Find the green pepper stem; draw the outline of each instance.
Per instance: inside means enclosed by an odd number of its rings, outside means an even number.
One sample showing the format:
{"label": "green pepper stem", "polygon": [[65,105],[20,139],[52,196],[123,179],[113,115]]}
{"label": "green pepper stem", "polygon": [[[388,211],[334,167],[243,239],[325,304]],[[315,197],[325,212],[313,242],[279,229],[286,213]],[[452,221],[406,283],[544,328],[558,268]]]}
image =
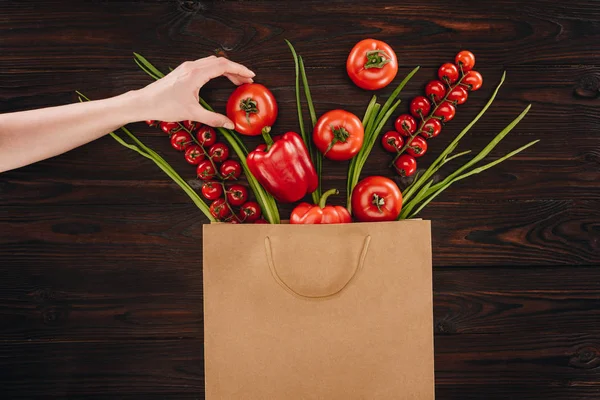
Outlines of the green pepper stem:
{"label": "green pepper stem", "polygon": [[265,126],[262,130],[261,134],[264,140],[267,145],[267,150],[265,151],[269,151],[274,142],[270,134],[271,127],[267,126]]}
{"label": "green pepper stem", "polygon": [[339,194],[339,192],[338,190],[334,188],[324,192],[319,201],[319,206],[322,210],[326,205],[326,202],[329,196]]}

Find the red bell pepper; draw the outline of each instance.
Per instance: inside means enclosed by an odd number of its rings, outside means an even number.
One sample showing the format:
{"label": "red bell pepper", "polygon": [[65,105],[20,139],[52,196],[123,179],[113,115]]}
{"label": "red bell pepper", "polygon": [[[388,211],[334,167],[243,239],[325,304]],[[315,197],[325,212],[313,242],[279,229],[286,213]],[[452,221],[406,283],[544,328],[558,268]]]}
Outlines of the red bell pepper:
{"label": "red bell pepper", "polygon": [[307,148],[300,135],[294,132],[290,132],[271,138],[269,134],[270,128],[266,127],[262,134],[266,144],[262,144],[247,155],[247,164],[251,173],[268,192],[273,195],[276,200],[283,203],[290,203],[300,200],[308,193],[314,192],[318,186],[318,177]]}
{"label": "red bell pepper", "polygon": [[340,193],[335,189],[331,189],[323,194],[318,204],[301,203],[293,210],[290,219],[290,224],[324,224],[347,223],[353,222],[349,212],[345,207],[339,206],[334,206],[326,205],[327,198],[331,195]]}

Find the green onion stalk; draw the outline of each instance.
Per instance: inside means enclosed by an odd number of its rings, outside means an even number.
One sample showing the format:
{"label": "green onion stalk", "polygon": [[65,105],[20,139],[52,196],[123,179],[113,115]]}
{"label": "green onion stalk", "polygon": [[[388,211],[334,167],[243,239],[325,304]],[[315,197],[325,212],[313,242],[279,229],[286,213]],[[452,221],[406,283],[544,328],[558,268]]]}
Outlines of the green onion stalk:
{"label": "green onion stalk", "polygon": [[[276,202],[272,195],[268,193],[251,173],[247,165],[246,158],[248,151],[241,139],[234,131],[220,127],[216,129],[228,142],[239,158],[249,185],[261,207],[264,218],[271,224],[276,224],[280,223],[280,217]],[[151,77],[157,80],[165,75],[140,54],[134,52],[134,61],[139,67]],[[205,100],[200,97],[199,101],[202,106],[210,111],[215,111]],[[168,174],[174,180],[173,176]]]}
{"label": "green onion stalk", "polygon": [[[312,199],[315,204],[319,204],[322,191],[321,181],[323,156],[316,147],[311,137],[310,133],[317,122],[316,114],[310,91],[304,64],[302,57],[298,55],[293,46],[288,40],[285,40],[290,49],[293,56],[295,68],[295,92],[300,134],[308,149],[312,161],[317,173],[318,181],[317,189],[312,194]],[[304,119],[302,111],[300,83],[301,79],[302,85],[307,103],[312,127],[311,131],[307,132],[304,126]]]}

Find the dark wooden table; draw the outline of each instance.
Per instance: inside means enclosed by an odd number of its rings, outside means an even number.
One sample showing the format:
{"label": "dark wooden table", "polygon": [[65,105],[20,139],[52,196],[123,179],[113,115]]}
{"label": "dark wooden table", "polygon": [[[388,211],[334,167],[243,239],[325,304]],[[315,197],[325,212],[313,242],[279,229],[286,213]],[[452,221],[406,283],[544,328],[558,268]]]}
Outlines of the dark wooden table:
{"label": "dark wooden table", "polygon": [[[456,185],[426,208],[421,217],[433,220],[433,236],[436,391],[438,399],[600,399],[600,99],[600,3],[596,1],[490,1],[472,5],[433,1],[374,2],[352,1],[211,2],[142,0],[94,1],[1,1],[0,6],[0,112],[7,112],[75,102],[75,89],[95,99],[138,88],[151,81],[133,62],[132,52],[139,51],[164,70],[185,60],[203,57],[218,49],[257,72],[257,80],[271,87],[282,108],[276,131],[297,130],[293,84],[293,61],[283,38],[291,40],[305,59],[318,113],[340,106],[362,116],[370,95],[354,87],[345,74],[345,58],[355,42],[368,36],[385,40],[397,50],[400,66],[397,82],[417,64],[422,68],[404,90],[401,111],[435,74],[437,67],[465,47],[474,52],[485,82],[431,146],[420,167],[426,167],[485,104],[504,69],[508,77],[493,106],[465,139],[463,147],[478,150],[530,103],[534,107],[524,120],[492,154],[495,158],[536,138],[542,141],[521,155]],[[203,398],[202,225],[207,221],[180,189],[153,164],[106,137],[61,156],[0,175],[0,391],[4,398]],[[136,123],[130,128],[161,153],[192,183],[194,174],[159,131]],[[221,111],[233,86],[220,79],[203,90],[203,96]],[[365,172],[393,176],[383,150],[376,146]],[[345,165],[327,163],[325,186],[345,188]],[[385,99],[393,85],[380,92]]]}

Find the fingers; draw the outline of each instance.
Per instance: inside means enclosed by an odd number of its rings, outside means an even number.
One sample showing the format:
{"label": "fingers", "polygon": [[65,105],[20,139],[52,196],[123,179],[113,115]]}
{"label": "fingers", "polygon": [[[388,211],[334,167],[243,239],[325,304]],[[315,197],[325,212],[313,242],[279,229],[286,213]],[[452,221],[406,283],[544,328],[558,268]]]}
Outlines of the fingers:
{"label": "fingers", "polygon": [[209,111],[199,105],[196,106],[198,107],[194,107],[192,118],[189,119],[208,125],[212,127],[223,127],[227,129],[233,129],[234,125],[232,121],[224,115]]}
{"label": "fingers", "polygon": [[199,65],[202,75],[209,79],[209,80],[223,75],[235,75],[246,78],[253,78],[256,74],[244,66],[222,57],[216,57],[205,60],[199,60],[204,65]]}
{"label": "fingers", "polygon": [[233,74],[229,74],[227,73],[223,75],[226,76],[233,84],[238,85],[244,84],[247,83],[252,83],[253,79],[251,78]]}

